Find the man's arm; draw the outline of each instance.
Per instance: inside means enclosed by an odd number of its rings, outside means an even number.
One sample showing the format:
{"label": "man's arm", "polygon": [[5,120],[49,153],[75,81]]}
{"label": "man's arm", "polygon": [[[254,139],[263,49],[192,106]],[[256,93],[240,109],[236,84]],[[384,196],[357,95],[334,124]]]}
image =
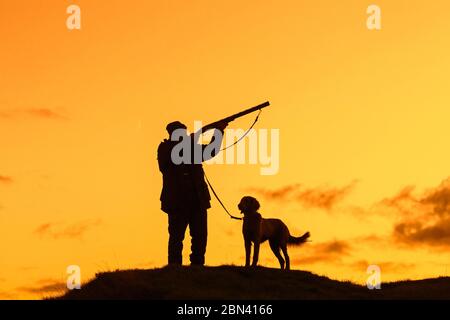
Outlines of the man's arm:
{"label": "man's arm", "polygon": [[[213,136],[209,144],[203,145],[202,144],[203,159],[201,160],[205,161],[209,160],[216,156],[220,151],[220,149],[222,142],[224,134],[224,131],[228,124],[227,122],[219,122],[215,127],[215,131]],[[207,152],[204,151],[206,150]]]}
{"label": "man's arm", "polygon": [[[208,144],[203,144],[202,147],[203,157],[203,161],[205,161],[209,160],[214,157],[219,153],[223,138],[223,131],[219,130],[215,130],[214,134],[211,140]],[[206,150],[207,152],[204,151]]]}
{"label": "man's arm", "polygon": [[165,141],[159,145],[157,153],[157,158],[160,172],[165,172],[166,170],[169,166],[171,162],[171,149],[167,141]]}

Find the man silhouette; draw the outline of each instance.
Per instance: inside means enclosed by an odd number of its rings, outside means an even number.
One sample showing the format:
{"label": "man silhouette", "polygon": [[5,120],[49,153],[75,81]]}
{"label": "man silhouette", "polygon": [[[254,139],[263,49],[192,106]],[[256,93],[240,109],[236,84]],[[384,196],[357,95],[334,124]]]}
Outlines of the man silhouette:
{"label": "man silhouette", "polygon": [[[216,123],[213,127],[206,126],[194,134],[188,135],[186,126],[178,121],[167,124],[166,130],[169,134],[169,139],[165,139],[158,147],[158,165],[163,177],[163,185],[161,195],[161,209],[168,214],[169,233],[168,254],[168,265],[182,265],[182,257],[183,242],[187,226],[189,226],[191,238],[191,252],[190,257],[191,265],[204,265],[207,240],[207,210],[210,206],[210,195],[204,176],[202,162],[211,159],[220,151],[224,130],[229,123],[223,122]],[[200,134],[210,129],[216,129],[209,145],[199,145],[197,140]],[[183,141],[188,141],[189,150],[183,149],[180,153],[172,152],[175,147]],[[185,151],[190,151],[189,161],[180,162],[178,157],[183,155]],[[211,150],[210,154],[204,151]]]}

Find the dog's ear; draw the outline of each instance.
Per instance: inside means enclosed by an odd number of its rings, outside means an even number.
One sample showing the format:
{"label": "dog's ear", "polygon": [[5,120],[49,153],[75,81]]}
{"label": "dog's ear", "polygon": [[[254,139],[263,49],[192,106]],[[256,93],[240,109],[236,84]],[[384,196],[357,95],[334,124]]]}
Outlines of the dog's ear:
{"label": "dog's ear", "polygon": [[251,200],[251,205],[254,211],[256,211],[260,208],[260,204],[256,198],[252,197],[250,198]]}

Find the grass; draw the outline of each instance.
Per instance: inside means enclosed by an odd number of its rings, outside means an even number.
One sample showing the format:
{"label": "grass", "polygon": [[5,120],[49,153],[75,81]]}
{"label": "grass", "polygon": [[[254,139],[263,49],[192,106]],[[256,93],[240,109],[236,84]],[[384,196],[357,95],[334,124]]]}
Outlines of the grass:
{"label": "grass", "polygon": [[158,269],[142,270],[128,270],[100,273],[91,281],[83,286],[81,290],[71,291],[55,299],[151,299],[162,300],[228,299],[249,300],[280,299],[284,300],[311,299],[450,299],[450,278],[446,277],[413,281],[404,281],[382,284],[381,290],[370,290],[366,287],[347,282],[343,282],[334,280],[308,272],[295,270],[289,271],[259,267],[255,269],[232,266],[221,266],[217,267],[166,267]]}

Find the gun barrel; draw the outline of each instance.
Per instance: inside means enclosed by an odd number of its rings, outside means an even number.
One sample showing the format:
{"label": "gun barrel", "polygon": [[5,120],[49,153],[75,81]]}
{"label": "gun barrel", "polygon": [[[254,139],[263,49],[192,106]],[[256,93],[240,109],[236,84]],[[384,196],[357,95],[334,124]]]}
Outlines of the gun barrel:
{"label": "gun barrel", "polygon": [[205,126],[199,131],[204,132],[205,132],[214,128],[218,123],[223,122],[230,122],[238,118],[258,110],[260,110],[270,105],[271,104],[267,101],[261,104],[230,116],[218,121],[209,124]]}
{"label": "gun barrel", "polygon": [[267,101],[263,103],[254,107],[250,108],[223,119],[220,121],[230,122],[238,118],[253,112],[259,110],[260,110],[270,105],[271,104]]}

